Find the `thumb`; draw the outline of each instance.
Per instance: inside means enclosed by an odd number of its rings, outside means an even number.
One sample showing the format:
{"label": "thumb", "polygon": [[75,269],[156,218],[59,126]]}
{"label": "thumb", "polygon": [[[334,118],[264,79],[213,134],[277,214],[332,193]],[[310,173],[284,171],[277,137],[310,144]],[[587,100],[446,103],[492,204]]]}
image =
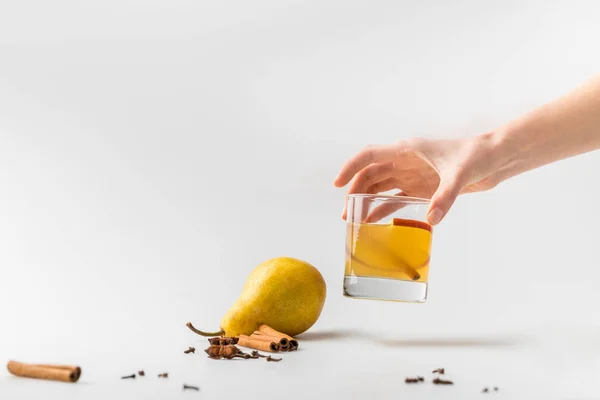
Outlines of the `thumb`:
{"label": "thumb", "polygon": [[427,217],[429,223],[435,225],[439,224],[451,208],[462,189],[462,186],[459,179],[455,178],[447,180],[442,180],[436,191],[432,197],[430,203],[430,205]]}

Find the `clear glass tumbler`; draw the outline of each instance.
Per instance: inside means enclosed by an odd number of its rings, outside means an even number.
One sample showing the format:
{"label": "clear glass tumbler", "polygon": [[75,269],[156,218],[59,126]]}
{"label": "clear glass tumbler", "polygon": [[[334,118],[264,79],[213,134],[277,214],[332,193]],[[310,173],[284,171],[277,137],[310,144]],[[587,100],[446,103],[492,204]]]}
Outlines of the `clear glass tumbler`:
{"label": "clear glass tumbler", "polygon": [[343,288],[345,297],[406,302],[426,302],[432,237],[432,226],[427,223],[426,215],[429,204],[429,200],[402,196],[360,194],[352,194],[348,196],[345,271]]}

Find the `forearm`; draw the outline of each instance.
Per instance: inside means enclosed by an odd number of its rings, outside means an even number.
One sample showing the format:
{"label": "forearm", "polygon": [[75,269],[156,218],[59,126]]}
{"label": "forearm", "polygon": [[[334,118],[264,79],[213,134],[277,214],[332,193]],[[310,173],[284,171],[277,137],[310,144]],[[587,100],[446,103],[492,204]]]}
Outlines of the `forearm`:
{"label": "forearm", "polygon": [[486,137],[491,142],[495,156],[495,170],[493,180],[498,183],[511,177],[553,162],[598,149],[600,149],[600,75],[574,91],[525,115]]}

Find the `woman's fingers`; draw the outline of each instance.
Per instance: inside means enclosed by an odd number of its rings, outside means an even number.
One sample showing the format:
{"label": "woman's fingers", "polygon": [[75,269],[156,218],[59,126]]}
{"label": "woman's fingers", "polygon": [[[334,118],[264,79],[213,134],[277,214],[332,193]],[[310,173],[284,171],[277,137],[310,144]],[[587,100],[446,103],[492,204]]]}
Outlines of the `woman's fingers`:
{"label": "woman's fingers", "polygon": [[348,193],[362,193],[375,184],[394,176],[394,165],[391,163],[378,164],[371,164],[359,172],[348,189]]}
{"label": "woman's fingers", "polygon": [[430,224],[435,225],[439,224],[450,209],[465,186],[465,179],[463,174],[458,173],[441,180],[439,185],[431,200],[427,217]]}
{"label": "woman's fingers", "polygon": [[393,161],[400,153],[404,149],[399,145],[374,145],[367,147],[349,159],[342,167],[334,182],[336,187],[343,187],[351,181],[353,177],[370,164],[379,163],[388,163]]}
{"label": "woman's fingers", "polygon": [[[384,164],[373,164],[368,166],[358,173],[349,188],[346,194],[359,193],[377,193],[369,190],[372,186],[393,176],[394,172],[394,168],[392,163],[388,163]],[[347,213],[347,195],[346,197],[342,217],[345,220]]]}
{"label": "woman's fingers", "polygon": [[374,184],[368,189],[367,189],[366,193],[370,193],[375,194],[388,191],[394,189],[400,189],[400,181],[393,177],[389,178]]}
{"label": "woman's fingers", "polygon": [[[385,202],[375,207],[370,211],[365,219],[365,223],[372,223],[377,222],[399,210],[403,208],[408,205],[408,203],[390,202]],[[394,195],[397,196],[405,196],[404,192],[400,192]]]}

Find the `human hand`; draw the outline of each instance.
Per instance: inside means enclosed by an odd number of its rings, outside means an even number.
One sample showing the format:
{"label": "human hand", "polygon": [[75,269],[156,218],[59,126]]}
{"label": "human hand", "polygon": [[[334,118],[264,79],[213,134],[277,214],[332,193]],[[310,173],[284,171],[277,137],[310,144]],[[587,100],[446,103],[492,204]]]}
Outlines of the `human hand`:
{"label": "human hand", "polygon": [[[344,163],[334,183],[336,187],[343,187],[352,181],[346,194],[357,193],[375,194],[399,188],[398,195],[431,199],[427,214],[428,222],[433,225],[440,223],[460,194],[487,190],[492,188],[497,184],[492,173],[499,167],[497,160],[501,159],[494,151],[493,137],[489,134],[463,139],[425,139],[417,138],[400,141],[394,144],[368,146]],[[346,219],[347,213],[347,196],[341,218]]]}

